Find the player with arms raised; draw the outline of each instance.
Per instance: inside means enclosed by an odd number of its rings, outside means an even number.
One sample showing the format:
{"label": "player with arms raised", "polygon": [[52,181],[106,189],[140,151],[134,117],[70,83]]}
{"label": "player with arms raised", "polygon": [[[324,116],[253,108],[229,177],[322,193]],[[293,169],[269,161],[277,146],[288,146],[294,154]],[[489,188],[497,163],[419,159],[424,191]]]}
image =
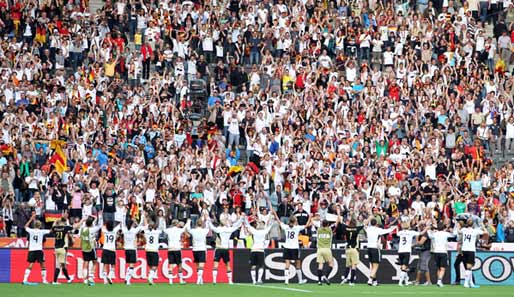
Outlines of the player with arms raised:
{"label": "player with arms raised", "polygon": [[56,264],[53,281],[53,284],[59,284],[57,280],[60,273],[61,269],[68,283],[72,283],[73,279],[74,278],[69,276],[66,266],[66,261],[67,249],[69,244],[67,239],[69,232],[74,229],[72,226],[66,225],[66,218],[63,217],[55,222],[54,226],[52,227],[51,232],[55,237],[55,252]]}
{"label": "player with arms raised", "polygon": [[226,268],[228,281],[229,284],[233,284],[232,279],[232,274],[230,264],[229,244],[232,233],[241,227],[244,219],[244,214],[233,226],[229,227],[226,221],[221,221],[221,226],[215,227],[210,220],[207,221],[207,225],[211,230],[219,235],[219,242],[216,247],[214,258],[214,266],[212,272],[213,284],[216,284],[217,280],[217,271],[220,260],[224,262]]}
{"label": "player with arms raised", "polygon": [[197,272],[197,285],[203,285],[203,270],[206,259],[206,252],[207,250],[206,239],[209,232],[209,228],[205,228],[203,223],[203,219],[199,219],[196,224],[196,228],[192,229],[187,227],[186,231],[192,236],[192,240],[193,248],[192,246],[194,260]]}
{"label": "player with arms raised", "polygon": [[368,256],[371,266],[370,277],[367,285],[378,286],[378,282],[376,276],[379,266],[381,260],[380,251],[380,245],[379,241],[381,236],[389,233],[395,230],[397,226],[394,226],[388,229],[383,229],[377,226],[377,220],[373,217],[370,222],[371,225],[364,228],[367,234],[368,242]]}
{"label": "player with arms raised", "polygon": [[358,238],[359,233],[363,230],[367,222],[366,222],[361,226],[357,226],[357,222],[355,218],[351,218],[349,224],[350,225],[343,224],[345,231],[344,232],[347,244],[345,251],[346,261],[346,266],[347,270],[346,277],[342,280],[341,285],[349,281],[349,286],[354,286],[356,277],[357,266],[359,263]]}
{"label": "player with arms raised", "polygon": [[126,262],[128,266],[126,273],[125,282],[127,285],[131,285],[131,279],[134,274],[134,266],[137,260],[137,241],[136,243],[138,233],[143,230],[143,226],[141,225],[136,226],[135,222],[131,221],[127,222],[127,227],[122,227],[123,239],[125,252],[125,256]]}
{"label": "player with arms raised", "polygon": [[433,248],[433,255],[436,265],[438,269],[437,276],[437,286],[443,287],[442,279],[443,279],[446,269],[448,266],[448,239],[457,236],[455,234],[445,231],[445,226],[443,222],[439,222],[437,226],[437,231],[428,231],[428,235],[431,240]]}
{"label": "player with arms raised", "polygon": [[273,224],[268,221],[269,225],[267,226],[262,222],[257,222],[256,229],[249,223],[247,218],[245,218],[245,225],[250,234],[252,234],[253,238],[253,244],[251,250],[250,260],[251,268],[251,276],[253,284],[262,284],[262,277],[264,270],[264,250],[266,247],[266,237],[272,228]]}
{"label": "player with arms raised", "polygon": [[181,255],[182,243],[182,236],[186,231],[189,227],[191,222],[188,220],[184,227],[184,223],[174,219],[172,222],[170,227],[163,231],[167,234],[168,240],[168,259],[169,285],[173,284],[173,271],[174,267],[178,267],[177,275],[178,275],[181,284],[185,283],[183,278],[182,269],[182,259]]}
{"label": "player with arms raised", "polygon": [[81,243],[81,247],[83,259],[83,271],[84,283],[91,286],[95,284],[94,281],[94,277],[97,259],[96,252],[96,238],[101,227],[102,216],[102,212],[98,213],[99,220],[95,226],[92,224],[97,220],[93,217],[90,217],[83,219],[83,223],[79,231]]}
{"label": "player with arms raised", "polygon": [[143,229],[145,237],[146,243],[145,248],[146,254],[147,264],[150,270],[148,274],[148,285],[154,285],[154,279],[158,277],[157,274],[157,269],[159,262],[159,253],[158,255],[159,247],[159,237],[161,233],[161,230],[157,230],[154,223],[147,224],[146,214],[143,219],[144,223],[144,227]]}
{"label": "player with arms raised", "polygon": [[479,236],[487,232],[487,231],[483,225],[481,225],[481,228],[473,228],[474,223],[472,219],[468,219],[466,223],[466,227],[462,228],[458,232],[462,239],[462,243],[461,247],[464,265],[465,265],[465,275],[464,288],[479,288],[479,286],[474,284],[473,279],[472,273],[472,269],[475,263],[476,243]]}
{"label": "player with arms raised", "polygon": [[104,236],[104,242],[101,260],[104,266],[103,267],[102,277],[104,281],[104,284],[112,284],[112,279],[114,278],[116,259],[116,245],[117,233],[121,228],[120,224],[115,227],[113,221],[107,221],[106,226],[102,229]]}
{"label": "player with arms raised", "polygon": [[[410,261],[410,257],[412,252],[412,246],[414,237],[420,235],[421,233],[416,231],[410,229],[410,222],[402,222],[400,226],[401,230],[397,234],[400,240],[399,239],[398,255],[400,268],[401,272],[400,273],[399,286],[409,285],[409,278],[408,274]],[[422,232],[422,233],[426,233],[426,229]]]}
{"label": "player with arms raised", "polygon": [[[29,264],[28,268],[25,271],[23,280],[23,284],[34,284],[28,282],[29,276],[34,263],[37,262],[41,265],[41,269],[42,284],[48,284],[46,276],[47,276],[44,255],[43,250],[43,246],[44,236],[50,232],[50,230],[45,230],[41,229],[42,224],[39,220],[35,220],[36,215],[34,211],[29,221],[25,225],[25,229],[29,235],[29,249],[27,261]],[[34,228],[30,228],[31,222],[34,222]]]}
{"label": "player with arms raised", "polygon": [[[317,231],[317,254],[318,272],[317,270],[318,278],[318,285],[322,285],[322,282],[327,283],[325,284],[330,285],[329,276],[332,271],[333,267],[333,258],[331,249],[332,245],[333,229],[337,227],[341,219],[338,211],[338,216],[335,224],[331,225],[329,221],[323,219],[321,226]],[[327,263],[328,268],[323,276],[324,263]]]}
{"label": "player with arms raised", "polygon": [[[295,262],[298,279],[299,284],[304,284],[308,281],[303,278],[301,268],[299,237],[300,232],[311,225],[312,219],[309,215],[309,220],[305,226],[299,226],[296,217],[290,216],[288,224],[280,223],[280,227],[285,233],[286,240],[284,244],[283,254],[283,258],[285,261],[285,269],[284,274],[285,280],[285,284],[288,285],[290,277],[289,272],[291,262]],[[273,211],[276,220],[280,222],[277,214]]]}

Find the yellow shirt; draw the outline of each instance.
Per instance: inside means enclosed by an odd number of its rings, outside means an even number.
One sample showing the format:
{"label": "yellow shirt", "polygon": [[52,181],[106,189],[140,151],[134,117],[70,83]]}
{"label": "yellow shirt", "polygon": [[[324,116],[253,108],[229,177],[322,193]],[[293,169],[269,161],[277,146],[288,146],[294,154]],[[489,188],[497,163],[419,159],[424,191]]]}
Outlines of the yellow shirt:
{"label": "yellow shirt", "polygon": [[116,63],[112,62],[114,63],[108,64],[110,63],[105,63],[105,75],[109,77],[113,77],[114,76]]}

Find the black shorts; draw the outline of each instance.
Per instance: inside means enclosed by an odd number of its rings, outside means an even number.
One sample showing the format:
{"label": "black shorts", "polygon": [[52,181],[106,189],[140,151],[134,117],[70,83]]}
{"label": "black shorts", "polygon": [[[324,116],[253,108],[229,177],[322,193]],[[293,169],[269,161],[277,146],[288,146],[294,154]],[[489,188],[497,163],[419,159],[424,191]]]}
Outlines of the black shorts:
{"label": "black shorts", "polygon": [[83,251],[82,253],[84,262],[85,261],[96,261],[97,259],[96,252],[94,249],[88,252]]}
{"label": "black shorts", "polygon": [[370,263],[380,263],[381,261],[381,259],[380,250],[376,248],[368,248],[368,258]]}
{"label": "black shorts", "polygon": [[409,266],[410,262],[410,253],[398,253],[399,265],[404,266]]}
{"label": "black shorts", "polygon": [[300,259],[300,250],[298,249],[292,249],[284,248],[283,253],[283,259],[286,260],[296,260]]}
{"label": "black shorts", "polygon": [[157,267],[159,263],[159,255],[157,252],[147,251],[146,252],[147,265],[151,267]]}
{"label": "black shorts", "polygon": [[168,251],[168,264],[173,264],[180,265],[182,264],[181,251]]}
{"label": "black shorts", "polygon": [[230,263],[230,257],[228,249],[217,249],[215,250],[214,261],[216,262],[220,262],[220,260],[224,260],[222,261],[226,264]]}
{"label": "black shorts", "polygon": [[260,252],[256,251],[255,252],[251,252],[250,259],[250,264],[253,266],[258,266],[263,267],[264,265],[264,252]]}
{"label": "black shorts", "polygon": [[206,261],[206,252],[204,251],[193,251],[193,256],[195,264],[196,263],[205,263]]}
{"label": "black shorts", "polygon": [[445,253],[435,253],[433,254],[435,263],[437,268],[444,268],[448,267],[448,255]]}
{"label": "black shorts", "polygon": [[464,264],[475,265],[475,252],[469,251],[462,251],[463,261]]}
{"label": "black shorts", "polygon": [[115,265],[116,261],[116,253],[113,251],[107,250],[103,250],[102,254],[101,261],[103,264]]}
{"label": "black shorts", "polygon": [[137,260],[136,250],[125,250],[125,255],[126,263],[130,264],[134,264],[138,261]]}
{"label": "black shorts", "polygon": [[27,258],[27,262],[32,263],[38,262],[39,263],[44,263],[44,255],[43,251],[39,250],[41,251],[29,251],[28,254]]}

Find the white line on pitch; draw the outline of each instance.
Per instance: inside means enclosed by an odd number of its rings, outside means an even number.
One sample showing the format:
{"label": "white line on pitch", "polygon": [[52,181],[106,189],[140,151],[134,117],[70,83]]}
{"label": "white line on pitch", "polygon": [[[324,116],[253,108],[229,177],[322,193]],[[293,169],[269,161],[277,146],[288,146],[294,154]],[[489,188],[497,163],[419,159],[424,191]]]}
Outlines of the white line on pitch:
{"label": "white line on pitch", "polygon": [[291,291],[307,293],[313,293],[313,291],[306,290],[293,288],[280,287],[263,285],[242,284],[237,284],[235,285],[242,286],[246,286],[258,288],[264,288],[282,290]]}

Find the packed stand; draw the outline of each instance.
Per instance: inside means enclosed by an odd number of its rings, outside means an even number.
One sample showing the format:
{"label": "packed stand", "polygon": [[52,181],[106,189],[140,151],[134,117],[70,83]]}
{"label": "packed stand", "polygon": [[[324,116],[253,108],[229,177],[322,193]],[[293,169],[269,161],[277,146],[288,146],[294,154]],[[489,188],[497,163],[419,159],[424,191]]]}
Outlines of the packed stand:
{"label": "packed stand", "polygon": [[[49,228],[56,216],[68,216],[71,223],[101,212],[104,221],[139,221],[143,212],[162,229],[174,219],[184,221],[205,216],[234,223],[244,211],[253,220],[270,220],[270,205],[284,223],[293,215],[304,225],[311,214],[318,223],[341,211],[345,220],[375,217],[384,228],[408,219],[416,222],[441,221],[450,226],[463,217],[483,220],[490,234],[484,241],[484,248],[492,242],[514,242],[514,169],[512,163],[497,160],[498,155],[512,157],[514,135],[512,58],[514,9],[510,1],[492,1],[488,10],[475,0],[397,3],[369,1],[184,1],[106,1],[103,9],[89,14],[86,2],[0,0],[1,118],[0,149],[2,216],[1,231],[4,236],[26,237],[24,226],[33,212]],[[207,85],[206,112],[199,125],[190,119],[189,81],[202,79]],[[244,239],[248,234],[243,225],[234,237]],[[315,226],[305,234],[315,241]],[[270,237],[278,240],[282,236],[277,228]],[[335,239],[342,239],[343,231],[338,229]]]}

